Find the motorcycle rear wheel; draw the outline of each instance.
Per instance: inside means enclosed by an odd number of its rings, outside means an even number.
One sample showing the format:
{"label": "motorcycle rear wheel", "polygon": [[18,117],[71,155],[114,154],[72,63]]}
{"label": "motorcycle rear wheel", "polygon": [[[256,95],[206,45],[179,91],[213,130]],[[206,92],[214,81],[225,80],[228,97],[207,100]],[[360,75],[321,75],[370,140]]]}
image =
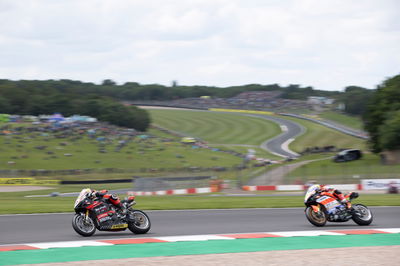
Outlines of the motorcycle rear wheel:
{"label": "motorcycle rear wheel", "polygon": [[94,222],[90,216],[86,218],[88,219],[85,222],[85,215],[82,213],[78,213],[80,214],[75,214],[72,220],[72,226],[75,231],[79,234],[86,237],[93,235],[95,233],[96,229]]}
{"label": "motorcycle rear wheel", "polygon": [[371,224],[373,220],[373,216],[371,212],[365,205],[359,204],[354,204],[353,206],[354,212],[352,217],[353,221],[359,225],[363,226]]}
{"label": "motorcycle rear wheel", "polygon": [[317,212],[314,211],[312,207],[307,207],[305,213],[306,217],[310,223],[318,227],[321,227],[325,225],[327,221],[327,218],[325,213],[321,210],[320,210]]}
{"label": "motorcycle rear wheel", "polygon": [[138,210],[133,210],[128,212],[129,220],[131,220],[132,221],[128,222],[128,227],[130,231],[136,234],[144,234],[148,232],[150,230],[151,226],[150,220],[146,213],[142,211]]}

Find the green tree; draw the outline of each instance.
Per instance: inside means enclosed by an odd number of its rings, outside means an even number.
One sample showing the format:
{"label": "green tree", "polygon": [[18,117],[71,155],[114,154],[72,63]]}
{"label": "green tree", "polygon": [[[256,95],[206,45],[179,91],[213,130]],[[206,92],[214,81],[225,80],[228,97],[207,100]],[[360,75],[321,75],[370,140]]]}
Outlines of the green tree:
{"label": "green tree", "polygon": [[105,86],[115,86],[116,84],[117,83],[110,79],[105,79],[104,81],[103,79],[102,85]]}
{"label": "green tree", "polygon": [[347,86],[344,93],[341,97],[341,101],[345,104],[345,112],[351,115],[362,115],[365,113],[369,99],[372,97],[373,91],[373,90],[368,89],[356,86]]}
{"label": "green tree", "polygon": [[[392,150],[398,148],[398,143],[393,136],[397,136],[399,139],[400,131],[397,123],[398,115],[398,111],[400,111],[400,75],[385,80],[382,85],[378,86],[377,90],[373,94],[367,106],[367,110],[364,116],[365,128],[369,133],[370,137],[370,142],[372,150],[377,153],[385,149]],[[394,123],[394,125],[390,125],[390,123]]]}
{"label": "green tree", "polygon": [[387,119],[385,121],[379,128],[379,137],[378,139],[381,149],[394,150],[400,149],[400,111],[396,111],[389,114]]}
{"label": "green tree", "polygon": [[12,108],[7,98],[5,98],[1,96],[0,97],[0,113],[7,114],[9,114],[11,112]]}

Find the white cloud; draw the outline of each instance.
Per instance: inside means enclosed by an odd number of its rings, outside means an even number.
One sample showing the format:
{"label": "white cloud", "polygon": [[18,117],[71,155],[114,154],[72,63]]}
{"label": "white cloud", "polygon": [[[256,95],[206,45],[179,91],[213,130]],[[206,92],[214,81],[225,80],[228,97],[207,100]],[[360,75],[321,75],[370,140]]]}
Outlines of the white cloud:
{"label": "white cloud", "polygon": [[351,0],[320,1],[316,0],[251,0],[247,1],[235,0],[117,0],[113,1],[99,0],[24,0],[18,1],[0,0],[0,78],[19,79],[56,79],[65,78],[96,82],[109,78],[121,83],[132,81],[143,83],[157,83],[169,85],[172,80],[178,80],[179,84],[227,86],[254,83],[266,84],[279,83],[283,85],[295,84],[328,90],[340,90],[349,84],[373,88],[385,78],[399,73],[400,51],[400,25],[399,21],[400,5],[397,0]]}

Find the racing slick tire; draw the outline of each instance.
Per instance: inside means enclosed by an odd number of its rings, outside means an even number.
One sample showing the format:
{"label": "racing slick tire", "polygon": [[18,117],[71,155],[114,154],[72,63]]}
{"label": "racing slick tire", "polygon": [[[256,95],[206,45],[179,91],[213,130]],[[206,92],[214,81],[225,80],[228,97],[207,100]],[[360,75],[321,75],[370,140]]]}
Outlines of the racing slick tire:
{"label": "racing slick tire", "polygon": [[128,212],[128,227],[130,231],[136,234],[143,234],[147,233],[150,229],[151,227],[151,223],[149,218],[147,214],[142,211],[138,210],[133,210]]}
{"label": "racing slick tire", "polygon": [[321,209],[317,212],[314,212],[313,208],[311,207],[307,207],[305,211],[306,218],[307,218],[310,223],[318,227],[321,227],[325,225],[327,221],[327,217],[325,213]]}
{"label": "racing slick tire", "polygon": [[353,221],[359,225],[364,226],[369,225],[371,224],[373,220],[373,216],[371,211],[364,205],[360,204],[355,204],[351,207],[353,207],[353,215],[352,217]]}
{"label": "racing slick tire", "polygon": [[75,214],[72,220],[72,226],[75,231],[79,234],[85,237],[87,237],[91,236],[95,233],[96,229],[95,224],[93,220],[90,216],[88,216],[86,222],[85,219],[85,215],[82,213],[78,213],[76,214]]}

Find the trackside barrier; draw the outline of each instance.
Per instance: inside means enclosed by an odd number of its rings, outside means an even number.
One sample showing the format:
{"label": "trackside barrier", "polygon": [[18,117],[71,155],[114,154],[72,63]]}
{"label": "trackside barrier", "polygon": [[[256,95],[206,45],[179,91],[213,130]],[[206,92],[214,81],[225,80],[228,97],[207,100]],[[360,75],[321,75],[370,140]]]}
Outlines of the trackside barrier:
{"label": "trackside barrier", "polygon": [[[305,190],[307,186],[301,185],[278,185],[274,186],[243,186],[242,189],[246,191],[296,191]],[[360,184],[330,184],[330,186],[332,186],[340,190],[363,190],[363,186]]]}
{"label": "trackside barrier", "polygon": [[[199,188],[177,189],[172,190],[150,191],[130,191],[126,193],[130,196],[146,196],[177,195],[192,194],[211,193],[215,191],[210,187],[203,188]],[[243,186],[242,189],[246,191],[304,191],[307,187],[303,185],[272,185],[270,186]],[[362,184],[334,184],[330,186],[332,186],[340,190],[363,190]]]}
{"label": "trackside barrier", "polygon": [[58,180],[38,180],[34,178],[0,178],[0,185],[57,185],[61,182]]}
{"label": "trackside barrier", "polygon": [[242,113],[255,114],[273,115],[274,115],[274,113],[269,111],[264,111],[250,110],[232,109],[213,108],[212,108],[207,109],[210,111],[228,112]]}
{"label": "trackside barrier", "polygon": [[177,195],[192,194],[211,193],[212,189],[210,187],[206,187],[204,188],[198,188],[178,189],[171,190],[155,191],[131,191],[126,193],[130,196],[148,196],[167,195]]}
{"label": "trackside barrier", "polygon": [[394,186],[398,188],[400,188],[400,179],[364,179],[360,181],[362,183],[365,190],[374,190],[385,189],[389,189],[389,187]]}

